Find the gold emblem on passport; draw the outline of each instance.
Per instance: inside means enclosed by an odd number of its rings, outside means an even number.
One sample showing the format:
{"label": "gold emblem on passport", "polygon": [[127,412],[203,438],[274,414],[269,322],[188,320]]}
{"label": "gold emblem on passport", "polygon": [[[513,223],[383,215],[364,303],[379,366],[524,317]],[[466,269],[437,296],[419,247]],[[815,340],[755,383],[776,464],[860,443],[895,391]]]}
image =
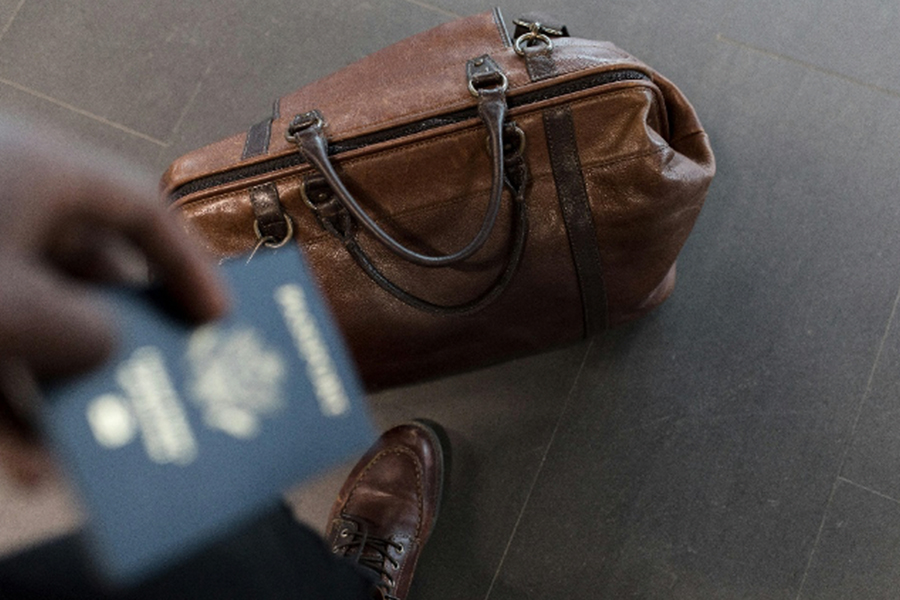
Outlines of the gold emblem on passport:
{"label": "gold emblem on passport", "polygon": [[192,374],[191,399],[201,407],[206,425],[242,439],[250,439],[259,434],[261,417],[275,413],[285,405],[282,387],[287,372],[285,362],[277,352],[266,348],[259,334],[254,329],[246,328],[223,332],[212,326],[206,326],[196,331],[191,337],[188,345],[187,358]]}
{"label": "gold emblem on passport", "polygon": [[269,345],[260,331],[246,324],[226,326],[214,324],[199,328],[188,336],[183,357],[176,358],[175,368],[184,369],[182,385],[176,386],[162,349],[149,345],[138,347],[115,368],[115,380],[121,390],[97,396],[87,406],[86,415],[91,431],[98,444],[112,450],[124,447],[139,438],[149,459],[160,464],[189,465],[198,457],[198,443],[189,418],[187,402],[201,414],[201,425],[240,440],[251,440],[261,433],[264,419],[286,408],[288,400],[285,390],[289,367],[301,365],[321,414],[333,418],[347,416],[350,410],[349,398],[319,324],[311,312],[306,294],[300,285],[284,284],[274,290],[273,297],[294,347],[295,357],[285,357]]}
{"label": "gold emblem on passport", "polygon": [[[277,352],[266,347],[258,332],[249,327],[226,329],[212,325],[197,329],[189,338],[183,363],[188,369],[188,383],[184,392],[201,413],[204,425],[239,439],[251,439],[260,433],[262,418],[274,414],[285,406],[283,386],[286,375],[286,363]],[[153,346],[145,346],[137,349],[117,366],[115,378],[121,389],[121,394],[109,393],[96,398],[87,405],[87,420],[95,439],[101,446],[112,449],[124,447],[139,437],[149,458],[159,464],[189,465],[197,458],[198,445],[182,398],[174,386],[162,350]]]}

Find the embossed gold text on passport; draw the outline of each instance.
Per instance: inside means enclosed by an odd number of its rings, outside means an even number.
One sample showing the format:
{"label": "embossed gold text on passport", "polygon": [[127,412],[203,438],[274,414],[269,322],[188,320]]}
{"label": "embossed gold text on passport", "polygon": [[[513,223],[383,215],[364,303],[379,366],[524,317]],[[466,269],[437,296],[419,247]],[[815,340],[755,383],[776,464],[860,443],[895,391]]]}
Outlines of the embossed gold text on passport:
{"label": "embossed gold text on passport", "polygon": [[332,417],[343,415],[350,410],[349,399],[319,327],[310,311],[303,288],[295,284],[285,284],[276,289],[274,296],[282,311],[285,322],[293,338],[299,353],[307,366],[307,373],[312,384],[322,414]]}
{"label": "embossed gold text on passport", "polygon": [[145,346],[135,350],[132,355],[117,367],[116,379],[125,394],[121,396],[110,394],[99,396],[87,406],[87,417],[94,436],[100,444],[110,448],[116,448],[129,444],[140,430],[143,445],[149,458],[158,464],[188,465],[197,457],[197,442],[192,432],[182,403],[173,385],[166,369],[163,353],[157,347]]}

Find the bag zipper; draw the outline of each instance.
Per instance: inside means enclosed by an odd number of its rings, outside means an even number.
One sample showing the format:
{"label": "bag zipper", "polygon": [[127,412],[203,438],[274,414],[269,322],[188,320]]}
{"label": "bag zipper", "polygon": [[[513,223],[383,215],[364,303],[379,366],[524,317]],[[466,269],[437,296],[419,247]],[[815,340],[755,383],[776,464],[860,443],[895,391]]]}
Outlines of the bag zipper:
{"label": "bag zipper", "polygon": [[[328,155],[336,155],[408,136],[433,129],[477,118],[477,106],[387,129],[377,132],[330,143],[328,150]],[[170,202],[174,202],[188,195],[212,188],[302,165],[307,163],[298,152],[216,174],[199,178],[179,186],[169,196]],[[650,75],[635,69],[622,69],[596,74],[507,98],[509,110],[515,108],[601,86],[623,81],[650,80]]]}

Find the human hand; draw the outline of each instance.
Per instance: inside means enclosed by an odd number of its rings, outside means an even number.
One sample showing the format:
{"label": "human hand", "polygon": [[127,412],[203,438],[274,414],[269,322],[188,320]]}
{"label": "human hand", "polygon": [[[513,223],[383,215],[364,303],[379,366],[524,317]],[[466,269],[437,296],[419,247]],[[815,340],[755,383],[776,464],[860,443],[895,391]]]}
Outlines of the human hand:
{"label": "human hand", "polygon": [[182,226],[159,203],[153,186],[134,175],[134,168],[82,146],[67,146],[58,138],[0,123],[0,460],[17,481],[28,483],[37,480],[49,465],[29,421],[31,382],[76,374],[100,365],[114,349],[117,332],[105,314],[105,307],[97,294],[98,286],[112,282],[130,282],[149,265],[156,279],[187,318],[198,321],[212,320],[227,311],[227,296],[206,256],[185,236]]}

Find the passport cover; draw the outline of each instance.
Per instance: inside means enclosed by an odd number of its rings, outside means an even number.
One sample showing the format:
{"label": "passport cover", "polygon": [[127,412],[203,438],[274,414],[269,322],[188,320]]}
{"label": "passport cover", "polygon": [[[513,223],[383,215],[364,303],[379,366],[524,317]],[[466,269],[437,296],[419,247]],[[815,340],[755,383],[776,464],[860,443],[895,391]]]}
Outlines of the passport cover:
{"label": "passport cover", "polygon": [[333,464],[363,454],[375,438],[352,363],[314,283],[296,248],[259,253],[249,265],[233,261],[222,268],[232,292],[232,309],[226,319],[197,328],[176,320],[145,294],[117,292],[110,294],[110,316],[121,329],[118,353],[101,370],[45,390],[43,422],[46,433],[81,494],[88,515],[87,534],[100,568],[114,583],[134,583],[279,501],[280,494],[292,485]]}

